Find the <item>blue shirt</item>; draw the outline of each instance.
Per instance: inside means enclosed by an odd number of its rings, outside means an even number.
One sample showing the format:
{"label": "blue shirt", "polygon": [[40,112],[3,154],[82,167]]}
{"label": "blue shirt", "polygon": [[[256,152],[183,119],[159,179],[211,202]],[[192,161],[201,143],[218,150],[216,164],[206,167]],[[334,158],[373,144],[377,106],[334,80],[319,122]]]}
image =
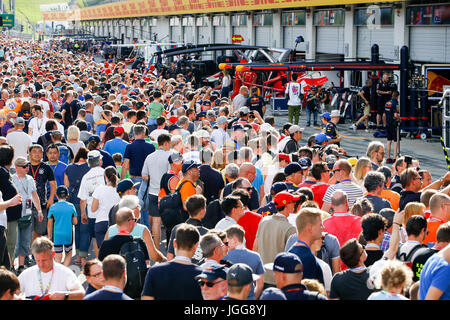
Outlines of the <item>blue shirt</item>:
{"label": "blue shirt", "polygon": [[439,300],[450,300],[450,263],[446,259],[439,255],[435,254],[428,259],[424,266],[420,275],[419,299],[424,300],[431,286],[432,286],[444,292],[443,293]]}
{"label": "blue shirt", "polygon": [[125,149],[126,147],[129,143],[119,137],[115,138],[107,141],[104,147],[104,151],[108,152],[111,156],[115,153],[120,153],[124,158]]}
{"label": "blue shirt", "polygon": [[303,266],[303,279],[315,279],[324,284],[324,282],[322,270],[315,257],[309,248],[305,246],[301,245],[294,245],[288,252],[294,253],[299,257],[302,262]]}
{"label": "blue shirt", "polygon": [[136,139],[131,143],[126,146],[124,155],[124,159],[129,159],[129,171],[131,176],[141,176],[143,165],[147,156],[155,151],[156,149],[154,145],[145,141],[144,139]]}
{"label": "blue shirt", "polygon": [[69,182],[69,196],[68,201],[74,204],[79,204],[81,200],[77,197],[79,189],[82,178],[90,169],[87,163],[82,164],[70,164],[66,169],[65,174],[67,175]]}
{"label": "blue shirt", "polygon": [[54,218],[53,227],[53,241],[55,245],[71,245],[73,242],[72,231],[73,227],[72,222],[72,218],[77,216],[76,210],[74,205],[65,201],[58,201],[51,206],[48,213],[48,218]]}
{"label": "blue shirt", "polygon": [[[58,161],[56,165],[51,165],[47,163],[49,165],[53,171],[57,186],[64,185],[64,174],[67,167],[68,166],[64,163],[60,161]],[[48,181],[47,183],[47,198],[49,197],[50,193],[50,185]],[[55,195],[54,199],[56,202],[57,198]]]}
{"label": "blue shirt", "polygon": [[109,166],[111,166],[116,167],[116,166],[113,160],[111,155],[107,152],[103,150],[99,149],[98,150],[102,156],[102,168],[104,168],[104,169]]}
{"label": "blue shirt", "polygon": [[[256,252],[249,250],[245,247],[242,249],[236,249],[229,251],[227,255],[222,260],[228,260],[234,264],[239,263],[244,263],[248,265],[252,269],[253,273],[259,275],[263,275],[265,271],[263,265],[260,255]],[[254,291],[254,285],[252,284],[251,290],[246,300],[255,300]]]}
{"label": "blue shirt", "polygon": [[259,194],[261,185],[264,185],[264,180],[263,175],[260,169],[258,168],[256,168],[256,174],[254,180],[251,184],[257,191],[259,196]]}

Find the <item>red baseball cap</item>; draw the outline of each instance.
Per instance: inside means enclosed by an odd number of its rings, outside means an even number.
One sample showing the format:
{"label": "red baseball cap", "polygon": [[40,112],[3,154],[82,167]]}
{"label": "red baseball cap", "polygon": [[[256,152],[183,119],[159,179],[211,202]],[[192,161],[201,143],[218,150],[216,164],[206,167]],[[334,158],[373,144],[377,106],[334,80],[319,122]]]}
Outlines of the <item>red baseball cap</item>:
{"label": "red baseball cap", "polygon": [[289,154],[284,153],[280,153],[279,152],[278,157],[280,160],[284,160],[288,162],[289,163],[291,162]]}
{"label": "red baseball cap", "polygon": [[299,195],[296,196],[286,191],[281,191],[275,195],[273,200],[275,204],[276,207],[282,207],[292,202],[295,202],[300,200],[301,196]]}
{"label": "red baseball cap", "polygon": [[167,120],[172,123],[176,123],[178,120],[179,119],[175,116],[172,116],[167,119]]}
{"label": "red baseball cap", "polygon": [[121,126],[117,126],[119,127],[115,127],[113,131],[113,134],[116,135],[120,135],[124,133],[124,128]]}

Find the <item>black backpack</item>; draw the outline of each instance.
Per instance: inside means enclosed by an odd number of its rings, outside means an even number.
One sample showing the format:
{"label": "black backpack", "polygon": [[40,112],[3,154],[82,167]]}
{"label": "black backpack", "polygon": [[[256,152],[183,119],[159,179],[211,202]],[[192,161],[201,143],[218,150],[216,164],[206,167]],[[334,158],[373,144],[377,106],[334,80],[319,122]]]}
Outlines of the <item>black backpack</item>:
{"label": "black backpack", "polygon": [[133,240],[129,242],[123,244],[120,250],[119,254],[124,257],[126,261],[127,275],[127,282],[124,291],[125,294],[134,299],[140,298],[142,293],[143,288],[147,271],[147,269],[144,252],[142,250],[137,238],[133,238]]}
{"label": "black backpack", "polygon": [[183,181],[174,193],[169,194],[165,196],[160,199],[159,208],[160,215],[164,225],[167,229],[171,229],[177,224],[185,222],[189,217],[187,213],[183,208],[183,204],[181,200],[181,196],[180,191],[182,187],[185,183],[191,181]]}

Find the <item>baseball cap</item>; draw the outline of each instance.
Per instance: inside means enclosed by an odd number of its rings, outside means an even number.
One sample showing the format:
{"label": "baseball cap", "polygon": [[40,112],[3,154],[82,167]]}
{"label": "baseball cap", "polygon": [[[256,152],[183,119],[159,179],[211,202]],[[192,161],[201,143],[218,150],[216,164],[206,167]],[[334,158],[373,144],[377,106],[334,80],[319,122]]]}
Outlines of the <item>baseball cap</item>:
{"label": "baseball cap", "polygon": [[179,120],[178,119],[176,116],[172,116],[167,119],[170,123],[175,123]]}
{"label": "baseball cap", "polygon": [[130,109],[129,106],[128,106],[124,104],[122,104],[119,109],[120,112],[127,111],[131,110]]}
{"label": "baseball cap", "polygon": [[113,130],[113,133],[115,136],[120,135],[124,133],[124,128],[121,126],[117,126],[119,127],[115,127]]}
{"label": "baseball cap", "polygon": [[348,159],[348,160],[352,166],[353,167],[355,166],[358,160],[357,158],[353,157],[351,158]]}
{"label": "baseball cap", "polygon": [[220,125],[227,122],[227,118],[225,116],[221,116],[217,118],[217,124]]}
{"label": "baseball cap", "polygon": [[101,140],[99,136],[97,135],[93,135],[88,138],[88,142],[93,141],[97,141],[99,144],[101,141]]}
{"label": "baseball cap", "polygon": [[169,163],[177,162],[181,162],[183,161],[183,157],[181,153],[174,153],[170,155],[168,159]]}
{"label": "baseball cap", "polygon": [[299,127],[301,126],[296,125],[292,125],[289,129],[289,133],[292,134],[296,132],[303,132],[304,130],[304,128]]}
{"label": "baseball cap", "polygon": [[288,162],[289,163],[291,162],[290,157],[290,155],[285,153],[280,153],[279,152],[278,157],[280,160],[284,160]]}
{"label": "baseball cap", "polygon": [[87,95],[86,93],[84,97],[86,101],[87,100],[94,98],[93,97],[91,94],[87,93]]}
{"label": "baseball cap", "polygon": [[339,110],[332,110],[330,114],[330,116],[331,118],[336,117],[340,117],[340,113]]}
{"label": "baseball cap", "polygon": [[279,289],[274,287],[271,287],[266,289],[262,292],[260,297],[259,300],[287,300],[286,296],[285,295],[282,290]]}
{"label": "baseball cap", "polygon": [[104,98],[98,95],[94,97],[94,102],[97,103],[101,102],[103,99]]}
{"label": "baseball cap", "polygon": [[58,197],[67,196],[68,194],[68,189],[65,185],[61,185],[57,187],[56,194]]}
{"label": "baseball cap", "polygon": [[337,157],[334,155],[329,155],[325,158],[325,162],[326,162],[329,169],[331,170],[334,166],[335,162],[337,161]]}
{"label": "baseball cap", "polygon": [[184,162],[182,166],[182,173],[186,173],[189,170],[193,168],[197,168],[200,167],[201,164],[198,163],[193,160],[189,160],[185,162]]}
{"label": "baseball cap", "polygon": [[310,158],[306,157],[303,157],[299,159],[298,162],[302,169],[303,170],[305,170],[309,168],[312,164]]}
{"label": "baseball cap", "polygon": [[325,134],[324,133],[320,133],[315,136],[315,143],[319,143],[319,144],[324,142],[325,141],[329,141],[332,139]]}
{"label": "baseball cap", "polygon": [[227,279],[227,273],[229,269],[229,268],[224,265],[214,265],[210,267],[207,267],[203,270],[201,274],[198,275],[194,278],[197,280],[203,279],[209,281],[213,281],[219,278],[221,278],[225,280]]}
{"label": "baseball cap", "polygon": [[272,190],[274,194],[276,194],[282,191],[288,190],[288,186],[283,182],[277,182],[273,184],[271,188],[271,192]]}
{"label": "baseball cap", "polygon": [[208,131],[201,129],[203,130],[199,130],[196,135],[199,138],[210,138],[210,135]]}
{"label": "baseball cap", "polygon": [[329,120],[331,119],[331,115],[330,112],[326,112],[320,115],[321,119],[322,117],[327,119]]}
{"label": "baseball cap", "polygon": [[288,176],[294,173],[305,170],[298,162],[291,162],[293,163],[289,163],[284,169],[284,172],[286,176]]}
{"label": "baseball cap", "polygon": [[209,100],[203,100],[202,103],[202,105],[207,106],[211,106],[211,101]]}
{"label": "baseball cap", "polygon": [[98,157],[102,158],[102,156],[100,152],[101,151],[95,150],[93,150],[88,152],[88,159],[90,160],[100,158]]}
{"label": "baseball cap", "polygon": [[301,196],[299,195],[294,195],[286,191],[281,191],[274,196],[273,201],[274,202],[276,207],[282,207],[292,202],[296,202],[296,201],[300,200]]}
{"label": "baseball cap", "polygon": [[216,114],[214,110],[208,110],[206,114],[207,117],[212,117],[216,116]]}
{"label": "baseball cap", "polygon": [[169,133],[170,132],[174,130],[181,129],[181,127],[175,123],[171,124],[168,128]]}
{"label": "baseball cap", "polygon": [[135,183],[130,179],[129,178],[127,179],[121,180],[117,185],[116,189],[119,194],[121,194],[129,190],[134,186],[135,188],[139,183],[140,182]]}
{"label": "baseball cap", "polygon": [[284,273],[299,273],[303,272],[303,266],[301,261],[299,257],[295,254],[288,252],[282,252],[277,254],[275,258],[273,263],[269,263],[264,265],[265,268],[269,270],[278,271]]}
{"label": "baseball cap", "polygon": [[15,166],[18,167],[23,167],[29,164],[29,161],[24,157],[20,156],[18,157],[17,157],[14,163]]}
{"label": "baseball cap", "polygon": [[251,268],[247,264],[241,263],[237,263],[230,267],[227,273],[227,278],[226,276],[228,286],[240,287],[248,284],[259,279],[259,276],[254,274]]}
{"label": "baseball cap", "polygon": [[247,114],[250,112],[249,108],[244,106],[245,107],[241,107],[239,110],[240,113]]}
{"label": "baseball cap", "polygon": [[128,89],[128,86],[124,85],[123,83],[120,87],[120,89]]}
{"label": "baseball cap", "polygon": [[23,117],[17,117],[14,122],[16,124],[20,125],[24,125],[25,123],[25,121]]}

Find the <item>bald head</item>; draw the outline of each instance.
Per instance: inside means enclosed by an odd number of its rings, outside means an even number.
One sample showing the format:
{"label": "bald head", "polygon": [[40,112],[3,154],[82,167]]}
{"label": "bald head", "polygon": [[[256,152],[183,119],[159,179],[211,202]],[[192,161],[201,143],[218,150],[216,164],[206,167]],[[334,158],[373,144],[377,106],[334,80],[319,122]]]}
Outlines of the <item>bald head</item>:
{"label": "bald head", "polygon": [[255,178],[256,174],[256,169],[254,165],[248,162],[246,162],[242,164],[239,170],[239,177],[247,178],[250,182],[253,182]]}
{"label": "bald head", "polygon": [[439,192],[431,196],[429,204],[432,215],[443,220],[445,222],[449,221],[450,217],[450,197],[443,193]]}
{"label": "bald head", "polygon": [[346,192],[342,190],[337,190],[332,194],[331,199],[331,204],[335,211],[342,211],[338,208],[342,208],[344,209],[343,211],[346,211],[348,206],[348,198]]}
{"label": "bald head", "polygon": [[120,208],[116,213],[116,223],[118,227],[123,227],[127,225],[129,220],[134,218],[133,211],[130,209],[126,207],[122,207],[124,208]]}

